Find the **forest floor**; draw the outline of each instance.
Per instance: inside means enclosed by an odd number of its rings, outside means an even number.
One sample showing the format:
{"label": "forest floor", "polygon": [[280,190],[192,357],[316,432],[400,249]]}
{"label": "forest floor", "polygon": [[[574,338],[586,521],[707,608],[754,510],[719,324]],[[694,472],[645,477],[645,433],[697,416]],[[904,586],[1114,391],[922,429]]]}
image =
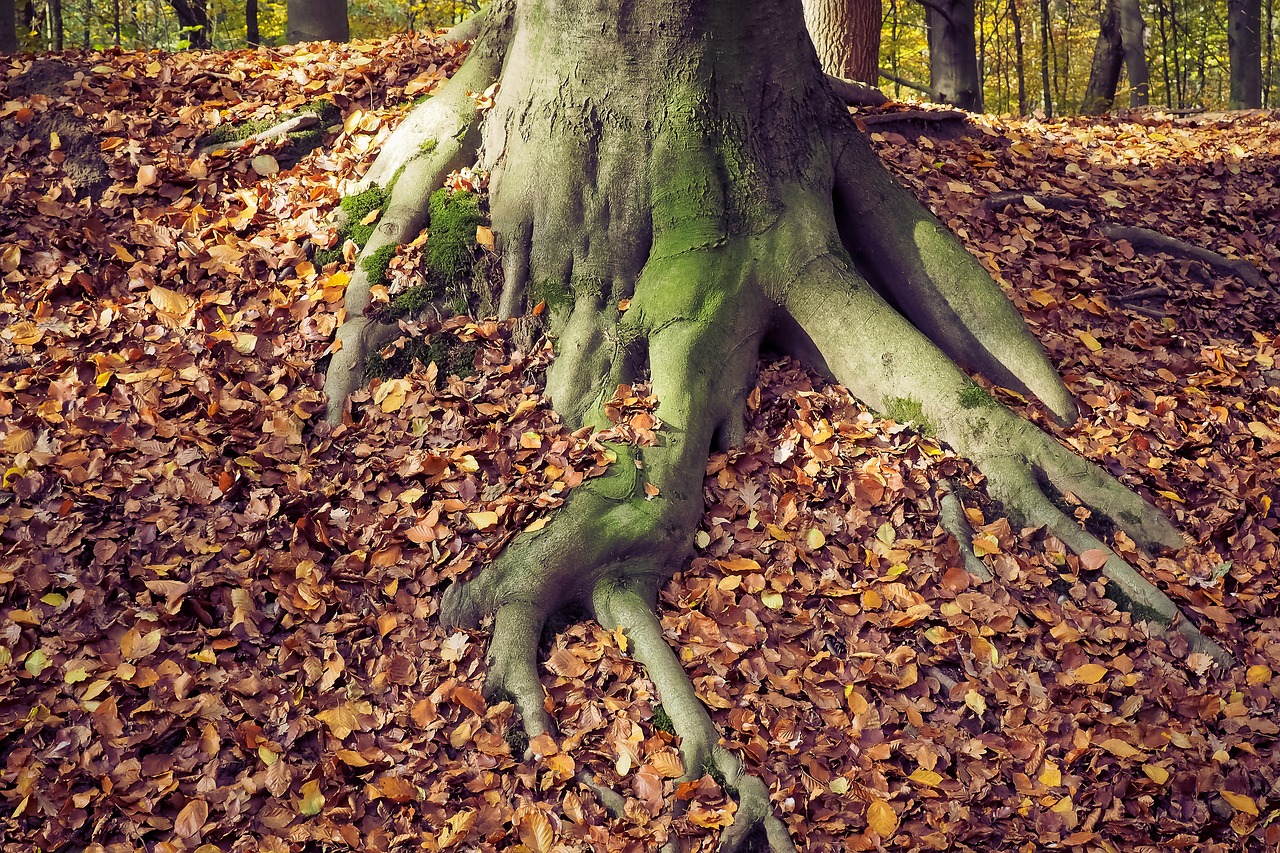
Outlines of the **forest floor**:
{"label": "forest floor", "polygon": [[[226,53],[65,55],[60,68],[7,59],[0,67],[0,843],[5,851],[650,850],[672,830],[708,849],[735,806],[710,778],[673,790],[682,767],[650,686],[613,635],[588,622],[546,633],[544,682],[562,737],[535,739],[528,758],[511,732],[512,706],[481,700],[485,634],[443,629],[436,618],[441,591],[562,503],[567,490],[609,463],[602,437],[564,431],[538,393],[549,352],[516,352],[506,325],[455,318],[428,330],[475,359],[388,379],[355,396],[356,425],[327,428],[316,364],[330,345],[348,272],[308,261],[305,242],[333,240],[330,212],[399,118],[458,65],[461,51],[405,36],[385,42]],[[840,389],[784,361],[762,365],[744,447],[710,458],[697,555],[661,593],[662,624],[730,745],[767,783],[801,850],[1263,850],[1280,844],[1280,636],[1277,534],[1280,493],[1280,302],[1264,287],[1104,235],[1107,224],[1145,227],[1249,262],[1280,283],[1280,118],[1266,114],[1174,120],[1155,111],[1121,118],[1048,121],[976,118],[965,132],[916,137],[891,124],[867,124],[886,162],[952,226],[1008,290],[1084,407],[1080,423],[1055,435],[1157,503],[1193,541],[1182,553],[1148,561],[1115,543],[1240,661],[1220,676],[1205,657],[1151,638],[1103,597],[1094,552],[1078,558],[1036,530],[1012,529],[967,463],[914,429],[870,414]],[[276,116],[321,96],[342,110],[320,147],[292,167],[281,140],[197,157],[198,142],[220,121]],[[962,479],[976,548],[998,580],[976,583],[938,522],[939,481]],[[642,388],[619,389],[615,438],[651,430],[662,406]],[[625,818],[613,819],[572,777],[584,768],[628,797]],[[390,296],[418,276],[414,248],[393,263]],[[997,390],[1003,400],[1051,429],[1036,405]],[[691,801],[673,825],[669,798]]]}

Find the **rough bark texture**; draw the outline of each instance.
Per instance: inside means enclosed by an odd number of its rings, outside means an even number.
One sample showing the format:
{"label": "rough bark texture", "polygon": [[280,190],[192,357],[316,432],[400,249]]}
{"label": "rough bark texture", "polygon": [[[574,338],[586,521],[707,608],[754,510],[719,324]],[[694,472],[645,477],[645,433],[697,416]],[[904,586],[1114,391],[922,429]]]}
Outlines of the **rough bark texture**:
{"label": "rough bark texture", "polygon": [[1082,101],[1081,112],[1086,115],[1101,115],[1112,107],[1119,81],[1124,59],[1121,42],[1119,6],[1117,0],[1107,0],[1102,15],[1099,34],[1094,51],[1086,91]]}
{"label": "rough bark texture", "polygon": [[293,44],[303,42],[325,40],[343,42],[349,39],[349,24],[346,0],[288,0],[287,9],[287,42]]}
{"label": "rough bark texture", "polygon": [[0,53],[14,53],[18,50],[16,0],[0,0]]}
{"label": "rough bark texture", "polygon": [[[516,317],[540,304],[557,356],[547,375],[547,393],[570,425],[607,426],[604,408],[618,384],[650,379],[661,421],[654,446],[613,445],[618,460],[604,475],[581,484],[545,528],[519,536],[477,575],[447,591],[441,618],[465,626],[493,618],[487,691],[511,696],[530,734],[555,731],[538,674],[537,639],[548,616],[563,608],[583,607],[605,626],[623,631],[675,725],[689,777],[718,772],[739,798],[738,818],[722,837],[721,850],[740,850],[752,836],[776,852],[793,849],[764,784],[720,745],[717,730],[665,639],[653,609],[658,588],[691,555],[708,450],[741,439],[743,406],[766,335],[882,412],[909,404],[949,443],[981,466],[995,495],[1022,524],[1041,525],[1076,552],[1104,549],[1110,593],[1158,630],[1179,631],[1220,661],[1228,657],[1181,618],[1173,602],[1050,502],[1041,483],[1072,493],[1148,548],[1177,548],[1183,541],[1170,523],[1145,501],[983,393],[957,364],[1036,397],[1063,423],[1074,419],[1076,406],[1022,320],[980,265],[945,228],[886,172],[821,72],[798,2],[742,4],[729,0],[500,0],[491,7],[468,61],[446,88],[413,112],[390,139],[361,184],[393,188],[363,257],[415,238],[428,221],[427,197],[450,170],[475,163],[491,171],[489,205],[504,271],[501,313]],[[395,331],[368,319],[369,282],[358,259],[327,380],[331,421],[354,417],[344,399],[361,382],[364,357]],[[479,112],[473,95],[501,82],[488,112]],[[580,779],[607,803],[617,800],[588,777]]]}
{"label": "rough bark texture", "polygon": [[1228,0],[1228,36],[1230,71],[1230,109],[1260,108],[1262,104],[1261,29],[1261,0]]}
{"label": "rough bark texture", "polygon": [[260,45],[260,38],[258,18],[258,0],[245,0],[246,42],[249,47],[256,47]]}
{"label": "rough bark texture", "polygon": [[1146,58],[1145,35],[1145,24],[1142,17],[1140,0],[1118,0],[1121,39],[1125,65],[1130,89],[1130,107],[1149,105],[1149,72]]}
{"label": "rough bark texture", "polygon": [[182,28],[186,31],[184,36],[192,49],[207,49],[210,45],[209,23],[206,0],[169,0]]}
{"label": "rough bark texture", "polygon": [[837,77],[872,84],[877,82],[882,12],[880,0],[803,0],[806,25],[825,72]]}
{"label": "rough bark texture", "polygon": [[975,28],[975,0],[931,0],[926,6],[926,17],[930,58],[930,86],[932,99],[972,111],[981,111],[983,107],[983,94],[978,67]]}

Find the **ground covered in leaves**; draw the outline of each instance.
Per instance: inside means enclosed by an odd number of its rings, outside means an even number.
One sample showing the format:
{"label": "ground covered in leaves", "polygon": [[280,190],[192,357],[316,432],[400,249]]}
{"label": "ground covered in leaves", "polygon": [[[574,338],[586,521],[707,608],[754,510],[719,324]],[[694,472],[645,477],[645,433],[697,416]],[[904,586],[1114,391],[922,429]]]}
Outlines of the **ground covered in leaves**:
{"label": "ground covered in leaves", "polygon": [[[548,352],[517,352],[504,325],[456,319],[426,329],[473,359],[383,380],[357,396],[355,427],[326,428],[316,366],[330,346],[347,274],[340,261],[318,269],[306,244],[331,244],[330,211],[406,108],[456,68],[461,52],[409,36],[383,43],[223,54],[69,54],[61,70],[12,59],[0,66],[0,837],[4,851],[649,850],[673,831],[708,849],[735,806],[711,779],[672,789],[683,768],[651,688],[611,634],[583,622],[546,635],[544,683],[563,735],[525,745],[512,735],[512,706],[481,700],[484,634],[442,630],[435,617],[445,583],[478,567],[520,530],[543,522],[571,487],[610,463],[607,436],[566,433],[538,395]],[[1280,843],[1276,510],[1280,407],[1276,300],[1192,261],[1145,253],[1101,235],[1101,224],[1142,225],[1250,262],[1280,282],[1280,121],[1267,116],[1178,120],[1151,114],[1104,121],[983,121],[945,141],[869,127],[882,154],[1005,283],[1087,411],[1061,438],[1158,502],[1195,543],[1183,553],[1149,562],[1116,543],[1240,660],[1221,678],[1184,648],[1152,640],[1104,598],[1093,555],[1077,558],[1037,531],[1011,529],[968,465],[908,426],[884,420],[788,362],[763,366],[744,448],[710,459],[697,556],[662,593],[663,624],[730,745],[768,782],[800,849],[1260,849]],[[322,96],[343,116],[293,169],[279,140],[196,155],[215,125],[282,115]],[[976,584],[938,523],[938,480],[963,479],[975,546],[999,580]],[[619,389],[617,435],[642,438],[662,417],[643,388]],[[572,777],[583,767],[628,797],[625,817],[613,820]],[[389,298],[419,275],[411,256],[393,260]],[[1070,210],[1042,209],[1040,195],[1083,199]],[[1010,190],[1033,198],[997,207],[982,202]],[[673,825],[669,797],[692,801]],[[1033,418],[1036,406],[1002,395]]]}

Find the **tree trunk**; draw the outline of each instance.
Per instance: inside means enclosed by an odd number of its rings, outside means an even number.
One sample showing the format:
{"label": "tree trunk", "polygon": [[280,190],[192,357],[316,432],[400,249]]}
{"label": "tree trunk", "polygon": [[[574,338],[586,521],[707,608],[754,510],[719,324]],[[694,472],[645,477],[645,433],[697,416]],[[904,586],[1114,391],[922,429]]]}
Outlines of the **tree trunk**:
{"label": "tree trunk", "polygon": [[1084,115],[1101,115],[1111,108],[1114,101],[1124,60],[1120,32],[1120,14],[1117,0],[1106,0],[1100,24],[1099,36],[1096,42],[1087,85],[1081,109]]}
{"label": "tree trunk", "polygon": [[258,47],[261,43],[260,39],[258,17],[258,0],[245,0],[246,42],[249,47]]}
{"label": "tree trunk", "polygon": [[1018,6],[1018,0],[1009,0],[1009,10],[1013,28],[1016,56],[1018,115],[1023,116],[1028,113],[1028,105],[1026,83],[1026,77],[1025,54],[1021,18]]}
{"label": "tree trunk", "polygon": [[824,71],[831,75],[875,85],[878,79],[881,24],[881,0],[803,0],[806,25]]}
{"label": "tree trunk", "polygon": [[[520,535],[473,577],[450,588],[440,605],[446,623],[472,626],[493,617],[485,693],[511,699],[530,738],[555,731],[538,674],[538,637],[550,614],[579,606],[622,636],[653,682],[680,738],[687,782],[711,770],[739,800],[738,816],[722,837],[721,852],[741,850],[753,834],[773,851],[795,850],[764,782],[725,748],[653,612],[658,587],[689,558],[702,510],[707,453],[737,444],[761,346],[766,337],[840,382],[869,406],[924,425],[983,469],[991,491],[1022,524],[1040,525],[1075,552],[1103,550],[1108,592],[1161,631],[1183,633],[1192,647],[1225,662],[1228,655],[1184,621],[1173,602],[1047,499],[1041,482],[1072,494],[1148,548],[1181,546],[1179,533],[1149,504],[984,393],[958,365],[1038,398],[1063,424],[1075,418],[1074,402],[1016,311],[975,258],[886,171],[823,76],[798,3],[742,3],[730,0],[496,0],[465,64],[446,86],[401,122],[356,190],[386,188],[371,235],[356,257],[325,382],[331,423],[359,417],[366,359],[402,333],[368,312],[376,267],[364,263],[428,232],[428,257],[450,201],[442,179],[465,165],[490,171],[488,204],[503,274],[500,292],[488,293],[484,277],[438,298],[488,298],[527,329],[544,323],[558,355],[547,372],[546,392],[562,418],[574,427],[609,428],[613,389],[649,379],[661,423],[655,443],[610,445],[617,462],[572,490],[566,504],[543,528]],[[608,803],[623,802],[586,776],[578,779]],[[472,95],[493,92],[487,111]]]}
{"label": "tree trunk", "polygon": [[210,34],[206,0],[168,0],[174,10],[180,26],[183,31],[182,36],[190,49],[207,49],[210,45]]}
{"label": "tree trunk", "polygon": [[288,17],[287,32],[287,41],[292,44],[311,41],[327,41],[344,42],[350,39],[348,13],[346,0],[288,0],[287,13]]}
{"label": "tree trunk", "polygon": [[1144,106],[1149,104],[1149,75],[1146,57],[1145,36],[1145,26],[1141,11],[1140,0],[1118,0],[1120,29],[1123,55],[1130,88],[1130,107]]}
{"label": "tree trunk", "polygon": [[983,96],[978,68],[975,22],[975,0],[931,0],[926,6],[926,17],[930,58],[930,89],[934,100],[968,110],[980,112],[983,108]]}
{"label": "tree trunk", "polygon": [[1043,109],[1046,116],[1053,117],[1053,106],[1050,65],[1050,57],[1052,44],[1051,31],[1051,20],[1048,0],[1040,0],[1041,44],[1041,73]]}
{"label": "tree trunk", "polygon": [[1229,103],[1231,109],[1259,108],[1262,104],[1261,37],[1261,0],[1228,0],[1228,37],[1230,72],[1230,92]]}
{"label": "tree trunk", "polygon": [[16,53],[18,49],[17,26],[17,15],[16,0],[0,0],[0,53]]}
{"label": "tree trunk", "polygon": [[59,52],[64,49],[64,28],[62,0],[48,0],[48,8],[51,42],[51,49]]}

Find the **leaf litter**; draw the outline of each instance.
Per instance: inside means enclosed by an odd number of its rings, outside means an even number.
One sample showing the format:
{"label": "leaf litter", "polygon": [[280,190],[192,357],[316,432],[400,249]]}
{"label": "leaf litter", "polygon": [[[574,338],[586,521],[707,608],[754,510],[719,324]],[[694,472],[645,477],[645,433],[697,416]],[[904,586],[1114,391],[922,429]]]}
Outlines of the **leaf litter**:
{"label": "leaf litter", "polygon": [[[68,54],[64,94],[24,94],[19,60],[0,76],[0,364],[0,839],[7,850],[651,850],[674,831],[709,851],[735,805],[710,776],[689,783],[653,690],[616,636],[590,623],[575,623],[544,638],[544,681],[561,734],[519,746],[511,704],[482,699],[484,634],[443,630],[435,617],[446,582],[479,566],[521,530],[544,523],[572,487],[611,462],[602,439],[652,441],[662,410],[644,388],[618,390],[610,435],[568,434],[539,394],[548,351],[519,352],[506,325],[455,318],[437,332],[475,345],[473,377],[429,366],[356,394],[357,425],[325,427],[317,372],[341,315],[344,268],[316,268],[303,244],[332,240],[329,212],[408,106],[458,67],[463,52],[410,35],[385,42],[213,54]],[[1275,301],[1192,261],[1142,253],[1099,236],[1101,220],[1157,228],[1280,275],[1276,120],[1266,115],[1199,124],[1150,115],[1097,122],[983,120],[977,135],[948,140],[874,134],[883,158],[954,228],[1008,290],[1086,408],[1080,423],[1058,437],[1154,499],[1195,542],[1177,556],[1144,561],[1119,534],[1113,541],[1242,661],[1221,679],[1176,642],[1155,641],[1104,598],[1094,562],[1035,530],[1013,530],[969,464],[907,426],[882,419],[789,361],[762,366],[743,448],[710,457],[696,555],[662,592],[662,624],[729,744],[771,785],[775,804],[801,849],[1237,849],[1278,843],[1275,701],[1280,698],[1275,515],[1280,402]],[[276,116],[318,97],[331,98],[344,117],[296,167],[276,171],[280,139],[195,158],[198,141],[220,122]],[[60,136],[22,132],[55,113],[96,139],[112,182],[95,202],[72,179]],[[959,480],[978,549],[997,581],[977,583],[938,522],[938,483]],[[1085,208],[981,207],[986,195],[1009,191],[1084,198]],[[627,797],[624,817],[613,819],[573,777],[583,768]],[[1136,312],[1122,296],[1157,281],[1170,292],[1160,311]],[[1034,405],[994,388],[1004,400],[1051,429]],[[688,803],[673,823],[670,799]]]}

